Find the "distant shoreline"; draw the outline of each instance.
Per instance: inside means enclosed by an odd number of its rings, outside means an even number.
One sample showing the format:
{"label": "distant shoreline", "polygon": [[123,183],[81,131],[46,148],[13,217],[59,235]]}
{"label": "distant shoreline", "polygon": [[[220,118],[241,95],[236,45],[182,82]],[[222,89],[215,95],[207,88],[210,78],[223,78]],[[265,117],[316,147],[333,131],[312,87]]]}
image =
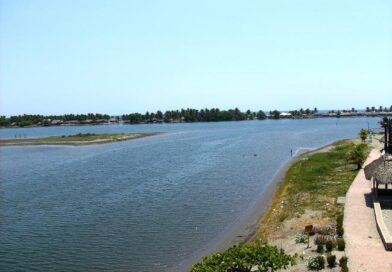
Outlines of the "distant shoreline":
{"label": "distant shoreline", "polygon": [[122,120],[98,120],[94,121],[92,120],[78,121],[74,120],[70,121],[52,120],[51,122],[44,124],[36,123],[38,124],[24,125],[15,124],[9,125],[0,125],[0,129],[28,128],[47,127],[70,126],[81,126],[110,125],[129,125],[152,124],[165,124],[198,123],[224,122],[237,121],[248,121],[279,120],[291,120],[314,119],[320,119],[331,118],[335,119],[346,118],[373,118],[388,117],[392,116],[392,112],[343,112],[339,113],[335,112],[297,115],[292,115],[289,113],[281,112],[278,118],[271,115],[265,115],[265,118],[259,119],[251,115],[238,119],[230,119],[208,120],[197,120],[191,121],[180,119],[172,119],[168,120],[155,118],[151,120],[138,121]]}
{"label": "distant shoreline", "polygon": [[64,136],[36,137],[38,138],[20,138],[12,139],[14,138],[0,139],[0,147],[7,146],[20,146],[43,145],[56,145],[79,146],[88,145],[103,144],[115,142],[132,140],[152,136],[163,134],[162,132],[153,132],[149,133],[125,133],[103,134],[80,134]]}

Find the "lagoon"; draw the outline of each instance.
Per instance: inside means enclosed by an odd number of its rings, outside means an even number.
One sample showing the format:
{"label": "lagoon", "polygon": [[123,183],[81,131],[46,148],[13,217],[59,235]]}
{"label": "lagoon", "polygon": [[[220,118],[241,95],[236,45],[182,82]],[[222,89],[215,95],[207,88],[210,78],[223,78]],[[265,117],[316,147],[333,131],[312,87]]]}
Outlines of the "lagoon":
{"label": "lagoon", "polygon": [[0,130],[0,138],[11,138],[17,136],[35,137],[91,133],[167,132],[161,135],[129,141],[89,146],[24,146],[0,148],[0,269],[6,271],[26,270],[47,271],[61,270],[92,271],[180,271],[227,239],[228,235],[241,224],[255,207],[278,171],[291,157],[291,149],[296,153],[303,149],[313,149],[340,139],[355,137],[361,128],[378,128],[378,118],[324,118],[326,119],[280,120],[179,124],[79,126],[5,129]]}

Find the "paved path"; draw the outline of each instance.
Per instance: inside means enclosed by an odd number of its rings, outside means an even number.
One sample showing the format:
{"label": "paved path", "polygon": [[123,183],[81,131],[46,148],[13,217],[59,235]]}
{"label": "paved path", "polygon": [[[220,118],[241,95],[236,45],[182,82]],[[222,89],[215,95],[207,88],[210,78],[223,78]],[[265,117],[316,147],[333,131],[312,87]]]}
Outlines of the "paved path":
{"label": "paved path", "polygon": [[[359,272],[363,271],[370,272],[392,272],[392,251],[386,251],[377,230],[374,213],[372,206],[371,186],[370,181],[366,180],[363,169],[359,171],[346,196],[344,220],[346,247],[346,253],[349,259],[349,270],[353,272]],[[380,152],[375,148],[370,154],[365,165],[376,159],[380,156]]]}

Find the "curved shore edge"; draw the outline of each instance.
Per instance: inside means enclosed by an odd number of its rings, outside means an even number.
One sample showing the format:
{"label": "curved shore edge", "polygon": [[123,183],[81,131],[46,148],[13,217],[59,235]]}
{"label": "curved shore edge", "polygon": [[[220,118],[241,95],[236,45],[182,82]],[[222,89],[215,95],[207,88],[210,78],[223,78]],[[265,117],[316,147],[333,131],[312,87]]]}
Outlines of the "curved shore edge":
{"label": "curved shore edge", "polygon": [[[207,249],[201,250],[202,256],[205,256],[215,252],[223,251],[232,246],[241,242],[248,242],[254,239],[260,222],[263,218],[269,207],[276,193],[284,181],[287,172],[292,165],[308,156],[326,149],[332,146],[340,140],[337,140],[314,149],[300,149],[295,156],[284,163],[278,170],[271,180],[266,189],[261,195],[254,206],[247,215],[243,217],[240,223],[225,235],[223,239],[219,241],[213,246]],[[172,271],[190,271],[192,265],[200,261],[200,257],[195,257],[180,264]]]}
{"label": "curved shore edge", "polygon": [[10,139],[0,139],[0,147],[13,146],[21,146],[44,145],[52,145],[75,146],[82,146],[89,145],[104,144],[125,141],[133,140],[148,137],[160,135],[165,134],[162,132],[149,132],[147,133],[132,133],[135,135],[123,136],[119,135],[119,137],[96,139],[97,140],[71,141],[62,141],[61,137],[56,138],[56,140],[44,141],[49,137],[37,138]]}

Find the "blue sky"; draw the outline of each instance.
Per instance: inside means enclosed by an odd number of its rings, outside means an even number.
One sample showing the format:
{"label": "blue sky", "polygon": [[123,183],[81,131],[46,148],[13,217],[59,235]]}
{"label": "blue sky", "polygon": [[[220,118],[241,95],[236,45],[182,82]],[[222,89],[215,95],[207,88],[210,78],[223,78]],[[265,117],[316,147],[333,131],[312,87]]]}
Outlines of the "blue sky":
{"label": "blue sky", "polygon": [[238,107],[243,110],[295,109],[302,107],[314,107],[330,109],[386,105],[392,105],[392,1],[291,0],[257,1],[97,1],[39,1],[0,0],[0,114],[5,115],[29,113],[53,114],[97,112],[115,114],[173,109],[192,107],[196,108],[217,107],[224,109]]}

